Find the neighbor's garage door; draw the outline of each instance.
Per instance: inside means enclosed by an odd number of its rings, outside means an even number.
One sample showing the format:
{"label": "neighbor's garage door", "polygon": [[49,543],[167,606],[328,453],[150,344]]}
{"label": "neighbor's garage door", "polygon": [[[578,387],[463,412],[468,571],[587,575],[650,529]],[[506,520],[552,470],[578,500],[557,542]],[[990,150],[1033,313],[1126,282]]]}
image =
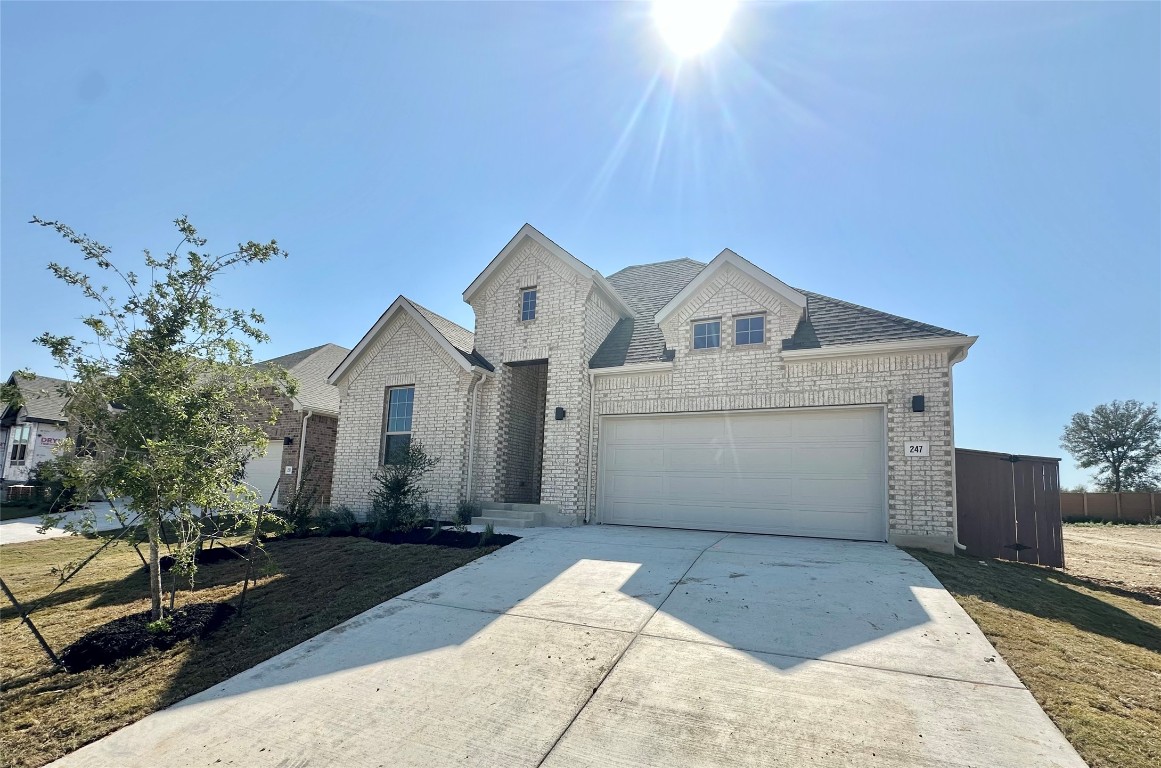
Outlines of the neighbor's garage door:
{"label": "neighbor's garage door", "polygon": [[883,415],[879,408],[716,413],[602,418],[600,441],[600,512],[604,523],[874,540],[885,540]]}
{"label": "neighbor's garage door", "polygon": [[269,440],[266,453],[262,456],[250,459],[246,464],[244,470],[244,481],[257,493],[257,501],[262,504],[271,503],[277,507],[279,500],[277,495],[270,501],[280,478],[282,469],[282,458],[283,440]]}

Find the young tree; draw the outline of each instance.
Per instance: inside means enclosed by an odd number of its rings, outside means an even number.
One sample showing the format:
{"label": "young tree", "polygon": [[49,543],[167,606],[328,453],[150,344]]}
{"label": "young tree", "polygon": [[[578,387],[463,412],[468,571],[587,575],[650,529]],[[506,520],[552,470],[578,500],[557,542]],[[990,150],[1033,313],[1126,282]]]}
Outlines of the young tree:
{"label": "young tree", "polygon": [[1155,489],[1161,481],[1161,423],[1156,403],[1148,406],[1137,400],[1115,401],[1099,405],[1090,413],[1075,413],[1061,437],[1061,446],[1073,456],[1081,468],[1098,468],[1095,483],[1100,490],[1116,492],[1138,490],[1143,491]]}
{"label": "young tree", "polygon": [[[253,414],[268,413],[271,420],[276,417],[262,395],[265,388],[280,387],[293,394],[295,389],[285,370],[253,365],[250,343],[266,341],[260,313],[217,307],[212,287],[225,270],[286,256],[276,242],[248,242],[221,256],[202,252],[206,242],[184,216],[175,221],[181,242],[161,259],[144,251],[145,277],[119,268],[110,260],[110,249],[61,223],[34,218],[32,222],[51,229],[76,246],[97,269],[94,276],[55,262],[48,267],[57,278],[78,289],[94,308],[81,318],[89,333],[86,339],[46,332],[36,339],[73,378],[67,389],[70,430],[76,439],[63,450],[76,449],[71,482],[86,493],[97,488],[141,517],[148,538],[152,619],[162,619],[162,588],[159,557],[164,525],[176,527],[184,544],[176,554],[177,566],[192,578],[194,549],[200,533],[198,509],[223,511],[253,525],[256,495],[242,482],[240,469],[246,459],[264,450],[268,439]],[[102,281],[117,282],[126,296],[119,300]]]}

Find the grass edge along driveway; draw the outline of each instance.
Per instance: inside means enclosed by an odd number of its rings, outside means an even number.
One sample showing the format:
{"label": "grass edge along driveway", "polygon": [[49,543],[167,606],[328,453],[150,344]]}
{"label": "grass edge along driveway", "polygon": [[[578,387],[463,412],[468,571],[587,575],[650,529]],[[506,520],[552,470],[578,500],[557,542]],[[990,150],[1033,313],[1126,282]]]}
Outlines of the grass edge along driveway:
{"label": "grass edge along driveway", "polygon": [[977,624],[1091,768],[1151,768],[1161,764],[1161,621],[1161,610],[1148,595],[1137,595],[1060,571],[1037,566],[907,550],[930,569]]}
{"label": "grass edge along driveway", "polygon": [[[362,612],[490,552],[497,548],[458,549],[424,545],[387,545],[360,538],[313,538],[270,542],[267,547],[270,558],[247,597],[244,616],[234,618],[213,635],[197,643],[185,642],[166,652],[151,652],[112,666],[76,674],[54,671],[13,608],[5,602],[0,611],[0,685],[1,766],[40,766],[143,717],[228,678]],[[79,560],[99,546],[99,540],[71,537],[4,546],[0,573],[16,595],[32,612],[33,620],[57,653],[96,625],[149,608],[148,578],[134,549],[122,545],[97,557],[84,571],[50,597],[42,599],[57,583],[49,569]],[[178,603],[235,600],[245,574],[241,560],[201,566],[195,595],[179,592]]]}

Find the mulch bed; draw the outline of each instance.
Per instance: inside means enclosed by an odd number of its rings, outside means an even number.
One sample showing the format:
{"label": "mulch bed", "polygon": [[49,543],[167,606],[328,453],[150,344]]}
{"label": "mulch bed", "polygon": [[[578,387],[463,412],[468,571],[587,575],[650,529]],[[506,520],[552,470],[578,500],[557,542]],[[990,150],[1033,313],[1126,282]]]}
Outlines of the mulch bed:
{"label": "mulch bed", "polygon": [[107,666],[121,660],[137,656],[153,648],[166,651],[180,641],[205,637],[223,625],[237,610],[230,603],[197,603],[178,609],[169,615],[173,628],[167,633],[151,633],[147,628],[151,613],[147,611],[116,619],[89,632],[64,650],[60,656],[61,661],[70,672],[79,672],[99,666]]}
{"label": "mulch bed", "polygon": [[[404,533],[392,533],[373,535],[369,536],[374,540],[392,544],[427,544],[464,549],[475,548],[481,546],[482,533],[442,529],[433,537],[431,529],[421,528]],[[518,540],[518,536],[503,534],[492,534],[487,540],[487,546],[504,546]]]}
{"label": "mulch bed", "polygon": [[[221,561],[243,559],[245,555],[246,544],[232,549],[224,546],[219,546],[198,550],[195,555],[195,562],[200,565],[221,562]],[[171,555],[165,555],[160,558],[160,567],[162,572],[166,572],[173,568],[175,560]]]}

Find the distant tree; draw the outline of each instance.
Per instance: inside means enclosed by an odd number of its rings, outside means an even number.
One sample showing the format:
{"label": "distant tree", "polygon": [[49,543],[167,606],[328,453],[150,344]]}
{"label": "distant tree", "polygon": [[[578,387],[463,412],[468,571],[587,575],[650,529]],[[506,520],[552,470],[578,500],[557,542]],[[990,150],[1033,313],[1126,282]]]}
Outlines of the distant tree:
{"label": "distant tree", "polygon": [[[278,386],[293,394],[295,387],[284,370],[254,365],[249,343],[267,340],[258,312],[220,308],[215,302],[214,281],[227,269],[286,256],[276,242],[240,244],[237,249],[218,256],[200,252],[207,243],[185,217],[175,220],[181,242],[161,259],[144,251],[145,276],[118,268],[110,259],[110,249],[61,223],[33,218],[33,223],[55,230],[97,267],[94,277],[56,262],[48,264],[54,276],[80,291],[93,307],[81,320],[90,333],[86,340],[47,332],[35,339],[73,379],[65,388],[71,437],[62,453],[74,452],[68,481],[84,493],[99,489],[111,499],[122,499],[131,514],[139,515],[148,538],[152,619],[163,618],[159,549],[164,526],[175,528],[181,545],[175,553],[177,571],[193,576],[194,550],[201,533],[198,510],[220,510],[249,525],[256,514],[255,495],[241,480],[241,464],[264,450],[268,439],[253,413],[271,413],[262,391]],[[104,281],[117,283],[126,296],[118,300]]]}
{"label": "distant tree", "polygon": [[1081,468],[1098,468],[1094,483],[1100,490],[1113,492],[1155,490],[1161,482],[1161,423],[1156,402],[1148,406],[1137,400],[1115,401],[1097,406],[1091,413],[1075,413],[1061,437],[1061,446],[1073,456]]}

